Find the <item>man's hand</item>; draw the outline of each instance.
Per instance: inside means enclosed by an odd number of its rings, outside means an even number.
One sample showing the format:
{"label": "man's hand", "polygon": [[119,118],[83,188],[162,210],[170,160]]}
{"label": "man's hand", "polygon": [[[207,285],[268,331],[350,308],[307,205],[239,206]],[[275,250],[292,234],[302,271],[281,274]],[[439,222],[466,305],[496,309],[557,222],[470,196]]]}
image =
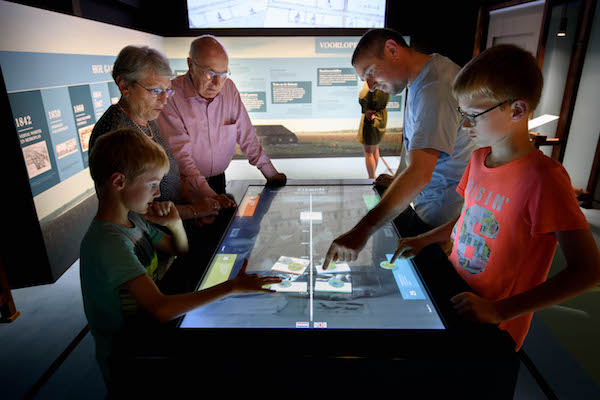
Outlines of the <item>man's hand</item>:
{"label": "man's hand", "polygon": [[221,209],[226,208],[231,208],[236,206],[235,202],[225,194],[219,194],[212,198],[217,201]]}
{"label": "man's hand", "polygon": [[282,282],[280,277],[263,277],[257,274],[247,274],[246,271],[248,260],[244,259],[243,265],[240,271],[232,281],[233,287],[233,291],[237,293],[242,293],[265,292],[272,293],[276,291],[265,288],[263,286]]}
{"label": "man's hand", "polygon": [[397,258],[401,258],[410,259],[414,257],[425,247],[429,244],[424,238],[420,236],[415,236],[417,237],[404,238],[398,239],[398,246],[396,251],[392,259],[391,258],[391,263],[394,263]]}
{"label": "man's hand", "polygon": [[458,315],[469,319],[485,323],[496,324],[502,321],[503,319],[497,307],[495,302],[487,300],[471,292],[463,292],[451,298],[454,310],[456,311]]}
{"label": "man's hand", "polygon": [[267,178],[267,185],[270,186],[283,186],[287,183],[287,178],[285,174],[279,172],[274,175]]}
{"label": "man's hand", "polygon": [[142,215],[145,219],[155,224],[167,227],[170,227],[176,224],[181,222],[181,219],[177,209],[174,204],[170,201],[166,201],[164,202],[151,202],[146,213],[147,214]]}
{"label": "man's hand", "polygon": [[326,255],[323,265],[323,269],[326,270],[330,264],[331,261],[355,261],[368,240],[369,236],[354,228],[353,229],[335,239],[331,245]]}
{"label": "man's hand", "polygon": [[374,185],[379,186],[383,188],[388,188],[394,180],[394,176],[389,174],[382,174],[378,176],[374,182]]}
{"label": "man's hand", "polygon": [[202,199],[191,204],[191,205],[196,212],[196,217],[212,217],[217,216],[221,206],[218,201],[214,198],[208,197],[203,197]]}

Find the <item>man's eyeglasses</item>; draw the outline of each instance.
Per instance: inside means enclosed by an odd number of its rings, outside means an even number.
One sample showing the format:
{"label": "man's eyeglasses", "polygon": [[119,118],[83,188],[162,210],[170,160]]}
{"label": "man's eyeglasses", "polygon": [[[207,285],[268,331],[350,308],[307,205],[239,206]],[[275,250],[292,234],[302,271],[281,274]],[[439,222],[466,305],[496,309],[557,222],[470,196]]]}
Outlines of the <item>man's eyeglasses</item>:
{"label": "man's eyeglasses", "polygon": [[207,80],[211,80],[218,76],[221,80],[226,80],[231,76],[231,72],[228,68],[227,72],[221,72],[223,73],[216,72],[208,68],[201,67],[196,61],[192,59],[192,61],[200,70],[203,74],[202,76]]}
{"label": "man's eyeglasses", "polygon": [[460,115],[461,119],[461,124],[466,121],[471,127],[475,127],[476,125],[476,118],[497,108],[507,103],[511,103],[515,100],[510,99],[500,103],[482,112],[473,115],[465,112],[459,107],[457,107],[457,110]]}
{"label": "man's eyeglasses", "polygon": [[152,88],[150,89],[143,86],[136,81],[135,83],[150,93],[153,97],[157,97],[163,94],[165,94],[168,99],[171,96],[175,93],[175,90],[171,88],[172,89],[168,89]]}

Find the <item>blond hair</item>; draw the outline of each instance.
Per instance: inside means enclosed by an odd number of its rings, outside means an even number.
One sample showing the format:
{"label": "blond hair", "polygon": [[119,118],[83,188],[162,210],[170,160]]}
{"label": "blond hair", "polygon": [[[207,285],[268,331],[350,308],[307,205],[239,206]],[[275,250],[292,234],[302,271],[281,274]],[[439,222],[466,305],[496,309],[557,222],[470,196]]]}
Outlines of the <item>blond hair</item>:
{"label": "blond hair", "polygon": [[531,53],[515,45],[505,44],[489,48],[471,60],[460,70],[453,83],[453,91],[458,99],[470,99],[476,96],[480,96],[493,101],[522,100],[528,104],[531,112],[536,109],[539,103],[543,86],[543,77],[536,60]]}
{"label": "blond hair", "polygon": [[90,173],[97,188],[106,183],[113,174],[117,172],[121,173],[128,179],[132,181],[151,168],[169,168],[169,160],[163,148],[145,135],[133,129],[124,128],[112,131],[99,137],[92,148],[89,157],[89,165]]}

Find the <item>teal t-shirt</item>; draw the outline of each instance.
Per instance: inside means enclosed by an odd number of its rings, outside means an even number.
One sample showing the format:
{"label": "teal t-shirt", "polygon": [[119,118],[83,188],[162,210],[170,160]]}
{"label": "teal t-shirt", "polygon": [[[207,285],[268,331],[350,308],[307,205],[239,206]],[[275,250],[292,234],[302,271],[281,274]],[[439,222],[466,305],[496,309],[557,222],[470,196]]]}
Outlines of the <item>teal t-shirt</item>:
{"label": "teal t-shirt", "polygon": [[109,379],[108,358],[112,350],[113,337],[121,328],[126,318],[135,315],[137,308],[135,300],[127,290],[120,288],[123,284],[145,273],[156,281],[158,259],[154,244],[162,238],[163,232],[137,214],[130,212],[129,219],[135,227],[128,229],[109,222],[94,219],[82,241],[80,251],[80,278],[85,312],[90,329],[96,341],[96,355],[105,379]]}

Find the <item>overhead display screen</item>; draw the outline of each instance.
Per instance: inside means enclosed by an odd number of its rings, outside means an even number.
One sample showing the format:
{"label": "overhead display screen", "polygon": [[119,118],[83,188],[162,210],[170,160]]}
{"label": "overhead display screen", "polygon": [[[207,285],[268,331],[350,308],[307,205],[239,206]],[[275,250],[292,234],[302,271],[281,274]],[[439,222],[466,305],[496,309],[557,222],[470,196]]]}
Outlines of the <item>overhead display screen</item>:
{"label": "overhead display screen", "polygon": [[187,0],[189,28],[339,28],[384,28],[386,0],[373,0],[366,2],[362,0]]}
{"label": "overhead display screen", "polygon": [[282,282],[271,286],[276,293],[231,296],[188,313],[180,324],[180,328],[273,328],[306,329],[366,329],[443,330],[445,327],[414,264],[409,260],[390,262],[399,237],[392,224],[387,224],[371,237],[356,261],[332,263],[325,271],[322,266],[327,250],[333,239],[356,224],[365,213],[379,202],[379,196],[372,185],[325,185],[311,186],[289,185],[282,188],[260,186],[249,186],[234,218],[199,286],[199,290],[215,286],[237,275],[246,257],[249,261],[247,273],[281,277]]}

